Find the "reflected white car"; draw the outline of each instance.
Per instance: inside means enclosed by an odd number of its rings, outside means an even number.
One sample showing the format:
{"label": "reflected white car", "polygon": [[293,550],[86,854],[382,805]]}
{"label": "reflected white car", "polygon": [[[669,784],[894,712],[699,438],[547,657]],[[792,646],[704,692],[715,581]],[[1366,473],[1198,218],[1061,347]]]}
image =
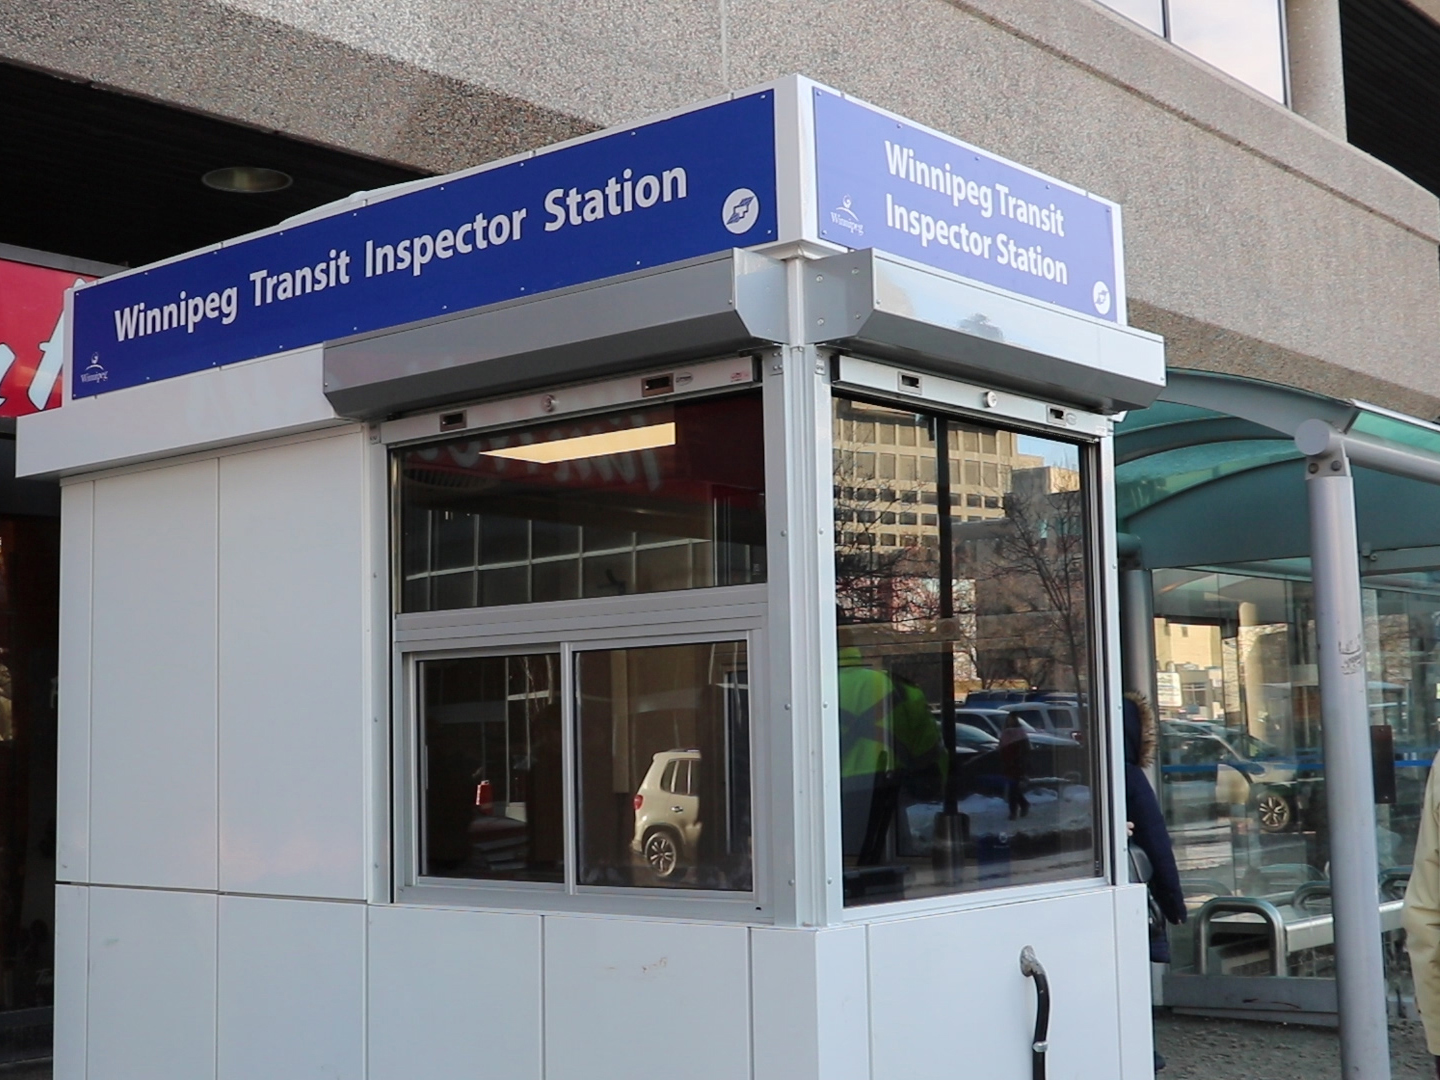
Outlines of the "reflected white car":
{"label": "reflected white car", "polygon": [[631,850],[643,858],[653,874],[662,881],[674,877],[693,862],[702,829],[699,804],[700,776],[700,752],[693,749],[677,749],[657,752],[633,800],[635,824]]}

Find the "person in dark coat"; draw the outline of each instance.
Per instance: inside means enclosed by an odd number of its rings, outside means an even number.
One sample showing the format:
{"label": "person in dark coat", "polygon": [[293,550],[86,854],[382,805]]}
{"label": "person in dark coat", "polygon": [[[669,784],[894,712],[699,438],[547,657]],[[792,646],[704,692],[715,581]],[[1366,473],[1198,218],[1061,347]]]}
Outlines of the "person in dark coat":
{"label": "person in dark coat", "polygon": [[[1123,703],[1124,731],[1126,815],[1131,828],[1131,841],[1147,855],[1153,871],[1148,888],[1167,921],[1176,925],[1186,921],[1187,911],[1172,845],[1158,800],[1144,769],[1153,761],[1156,737],[1154,716],[1144,697],[1134,693],[1126,695]],[[1151,962],[1170,963],[1171,956],[1167,937],[1163,927],[1150,940]]]}
{"label": "person in dark coat", "polygon": [[[1128,693],[1123,702],[1126,813],[1131,842],[1146,854],[1153,870],[1147,888],[1167,922],[1178,924],[1186,921],[1187,911],[1172,845],[1156,795],[1144,770],[1154,759],[1156,728],[1154,717],[1147,701],[1140,694]],[[1171,955],[1165,927],[1151,927],[1149,944],[1151,962],[1170,963]],[[1165,1069],[1165,1060],[1156,1049],[1154,1056],[1155,1072]]]}

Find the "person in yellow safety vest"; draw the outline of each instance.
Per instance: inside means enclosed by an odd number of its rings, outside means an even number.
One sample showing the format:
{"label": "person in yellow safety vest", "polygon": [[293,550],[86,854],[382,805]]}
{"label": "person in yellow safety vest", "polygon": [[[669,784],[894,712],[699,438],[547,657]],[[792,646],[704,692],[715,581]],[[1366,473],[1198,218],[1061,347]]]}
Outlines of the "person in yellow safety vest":
{"label": "person in yellow safety vest", "polygon": [[940,729],[920,688],[888,672],[867,665],[858,647],[843,647],[839,653],[840,747],[843,813],[842,829],[845,851],[858,854],[861,866],[881,862],[886,835],[898,810],[902,793],[916,800],[940,799],[949,769]]}

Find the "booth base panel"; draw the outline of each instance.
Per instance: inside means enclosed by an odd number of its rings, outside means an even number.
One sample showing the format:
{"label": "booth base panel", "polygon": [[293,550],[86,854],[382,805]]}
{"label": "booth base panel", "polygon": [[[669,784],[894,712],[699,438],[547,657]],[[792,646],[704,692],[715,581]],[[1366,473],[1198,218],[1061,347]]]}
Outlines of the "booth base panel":
{"label": "booth base panel", "polygon": [[259,1076],[341,1076],[358,1080],[409,1080],[418,1075],[502,1075],[520,1080],[579,1080],[602,1076],[656,1080],[891,1080],[963,1074],[1013,1080],[1030,1078],[1036,989],[1020,972],[1019,950],[1030,944],[1049,973],[1053,1004],[1048,1075],[1073,1080],[1138,1080],[1151,1075],[1150,1007],[1141,894],[1130,888],[814,931],[620,917],[491,912],[99,886],[62,886],[58,943],[55,1080],[142,1076],[150,1080],[239,1080]]}

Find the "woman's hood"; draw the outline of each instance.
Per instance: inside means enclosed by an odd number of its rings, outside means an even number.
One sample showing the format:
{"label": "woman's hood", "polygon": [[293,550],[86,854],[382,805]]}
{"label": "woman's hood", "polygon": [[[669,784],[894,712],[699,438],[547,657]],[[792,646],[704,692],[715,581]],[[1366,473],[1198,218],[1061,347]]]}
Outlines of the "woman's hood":
{"label": "woman's hood", "polygon": [[1125,761],[1146,768],[1154,761],[1157,734],[1155,718],[1147,698],[1136,692],[1128,692],[1124,695],[1123,708]]}

